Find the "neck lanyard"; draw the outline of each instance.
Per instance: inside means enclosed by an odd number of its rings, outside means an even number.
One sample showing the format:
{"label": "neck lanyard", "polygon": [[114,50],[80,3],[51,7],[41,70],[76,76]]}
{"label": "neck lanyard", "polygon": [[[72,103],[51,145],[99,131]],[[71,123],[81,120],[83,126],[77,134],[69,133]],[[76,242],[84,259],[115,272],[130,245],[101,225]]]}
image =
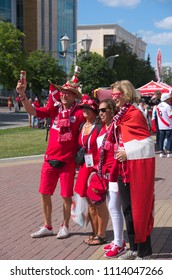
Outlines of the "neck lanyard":
{"label": "neck lanyard", "polygon": [[86,141],[85,146],[84,143],[83,138],[84,134],[82,131],[81,139],[82,145],[86,147],[87,146],[88,146],[88,150],[90,150],[90,143],[91,135],[95,127],[95,125],[94,123],[91,131],[92,132],[90,132]]}

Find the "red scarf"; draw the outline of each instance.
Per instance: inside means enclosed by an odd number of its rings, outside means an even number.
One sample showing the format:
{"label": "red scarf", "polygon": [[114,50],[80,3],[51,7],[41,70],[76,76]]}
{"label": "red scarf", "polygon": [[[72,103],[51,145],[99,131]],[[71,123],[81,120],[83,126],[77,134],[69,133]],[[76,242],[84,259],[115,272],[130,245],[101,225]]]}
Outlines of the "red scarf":
{"label": "red scarf", "polygon": [[55,127],[59,128],[58,141],[61,142],[68,141],[72,139],[72,134],[70,126],[70,117],[73,112],[75,109],[77,105],[76,102],[74,102],[69,109],[64,109],[61,104],[60,108],[59,106],[59,113],[58,115],[57,126]]}
{"label": "red scarf", "polygon": [[115,129],[115,125],[119,124],[122,119],[122,118],[127,111],[128,109],[131,105],[129,104],[125,104],[115,116],[114,115],[113,122],[108,129],[103,139],[103,140],[100,152],[100,158],[98,168],[98,174],[101,178],[102,176],[102,170],[104,158],[104,154],[105,150],[111,150],[112,148],[115,150],[117,149],[118,143],[116,140],[116,138],[114,136]]}

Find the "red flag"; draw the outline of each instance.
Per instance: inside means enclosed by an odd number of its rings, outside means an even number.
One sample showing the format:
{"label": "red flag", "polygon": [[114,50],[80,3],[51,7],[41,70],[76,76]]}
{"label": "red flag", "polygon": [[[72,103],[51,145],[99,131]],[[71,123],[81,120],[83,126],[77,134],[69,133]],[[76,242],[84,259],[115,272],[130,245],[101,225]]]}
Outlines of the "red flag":
{"label": "red flag", "polygon": [[155,170],[155,160],[154,141],[150,134],[150,132],[147,127],[147,124],[144,117],[142,113],[137,111],[139,110],[132,106],[128,110],[126,116],[125,114],[120,125],[121,127],[121,133],[124,144],[125,149],[127,156],[127,161],[130,179],[130,192],[132,204],[132,212],[134,224],[135,234],[135,243],[145,242],[146,238],[151,232],[153,227],[154,219],[154,192]]}
{"label": "red flag", "polygon": [[75,83],[78,83],[79,81],[77,75],[78,74],[74,74],[71,80]]}
{"label": "red flag", "polygon": [[60,101],[59,103],[60,97],[60,93],[57,89],[54,84],[50,83],[49,89],[49,93],[47,107],[48,109],[55,106],[59,105]]}
{"label": "red flag", "polygon": [[160,82],[161,80],[161,75],[162,61],[162,56],[160,48],[157,53],[156,63],[157,71],[157,81]]}

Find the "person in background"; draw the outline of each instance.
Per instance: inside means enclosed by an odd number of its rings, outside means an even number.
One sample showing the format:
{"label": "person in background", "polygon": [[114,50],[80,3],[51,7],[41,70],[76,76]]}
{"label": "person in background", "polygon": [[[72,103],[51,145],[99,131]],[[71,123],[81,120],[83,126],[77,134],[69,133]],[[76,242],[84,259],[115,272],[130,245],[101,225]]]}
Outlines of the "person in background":
{"label": "person in background", "polygon": [[[60,192],[63,202],[63,222],[57,235],[58,239],[69,237],[70,233],[69,228],[69,224],[71,213],[71,208],[76,165],[74,157],[78,148],[77,141],[78,143],[79,128],[84,119],[82,111],[77,104],[75,100],[77,99],[81,99],[82,95],[78,90],[78,84],[74,83],[71,81],[66,82],[63,86],[56,85],[56,89],[53,94],[50,94],[48,102],[45,107],[33,107],[25,95],[26,85],[22,85],[20,81],[18,81],[16,89],[19,95],[21,101],[26,111],[31,115],[42,118],[50,118],[51,123],[48,140],[48,143],[41,172],[41,177],[39,191],[41,193],[43,214],[44,214],[44,225],[37,231],[31,234],[31,238],[38,238],[53,235],[52,216],[52,203],[51,196],[53,195],[57,185],[58,180],[60,179]],[[57,101],[61,100],[56,107],[55,100],[55,96]]]}
{"label": "person in background", "polygon": [[145,117],[148,125],[149,129],[151,129],[151,125],[150,121],[149,116],[148,104],[146,104],[145,99],[141,98],[138,103],[138,107]]}
{"label": "person in background", "polygon": [[[157,116],[159,131],[159,150],[160,152],[159,157],[161,158],[165,157],[170,158],[172,157],[172,105],[171,107],[172,94],[170,93],[163,93],[161,96],[161,101],[159,105],[157,105],[156,112],[157,112]],[[164,143],[165,139],[166,141],[165,147],[164,148]]]}
{"label": "person in background", "polygon": [[12,108],[12,98],[10,97],[8,97],[7,101],[8,99],[8,106],[10,112]]}
{"label": "person in background", "polygon": [[[36,128],[34,127],[39,128],[39,118],[36,116],[32,116],[32,128]],[[39,105],[38,99],[39,98],[35,97],[34,102],[33,101],[32,106],[36,108],[40,108],[40,103]]]}
{"label": "person in background", "polygon": [[[28,114],[28,117],[29,127],[32,127],[32,115]],[[32,104],[32,99],[30,97],[29,100],[30,104]]]}
{"label": "person in background", "polygon": [[159,147],[159,130],[157,116],[157,112],[156,110],[158,105],[161,101],[161,92],[159,91],[155,91],[154,95],[153,96],[150,101],[153,105],[152,113],[151,124],[151,128],[153,133],[156,133],[156,151]]}
{"label": "person in background", "polygon": [[18,107],[19,112],[21,108],[21,102],[19,97],[17,95],[16,100]]}
{"label": "person in background", "polygon": [[[147,125],[146,120],[141,111],[132,104],[135,97],[135,90],[132,84],[127,80],[123,80],[112,83],[112,97],[115,102],[118,112],[113,119],[113,125],[109,134],[107,141],[115,137],[116,147],[116,155],[117,161],[121,164],[118,170],[118,186],[124,215],[125,219],[130,248],[127,252],[118,257],[118,259],[124,259],[128,260],[133,259],[150,259],[152,252],[151,240],[150,236],[153,228],[154,220],[153,214],[154,204],[154,192],[155,170],[155,157],[154,142]],[[115,163],[111,170],[111,174],[116,174],[116,165]]]}
{"label": "person in background", "polygon": [[145,116],[147,119],[148,115],[148,108],[146,107],[148,107],[144,99],[142,98],[139,100],[138,107]]}

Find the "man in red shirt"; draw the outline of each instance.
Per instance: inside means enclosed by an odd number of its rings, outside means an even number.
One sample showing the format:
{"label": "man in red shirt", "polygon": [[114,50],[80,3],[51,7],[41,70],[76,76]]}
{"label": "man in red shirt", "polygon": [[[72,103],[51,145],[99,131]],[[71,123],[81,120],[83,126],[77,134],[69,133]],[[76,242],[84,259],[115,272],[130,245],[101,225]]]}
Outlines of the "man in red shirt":
{"label": "man in red shirt", "polygon": [[[36,238],[53,235],[52,220],[51,221],[52,211],[52,204],[51,197],[55,190],[59,178],[60,180],[60,194],[63,200],[63,210],[64,218],[63,223],[57,235],[57,238],[65,238],[69,236],[69,224],[72,198],[73,194],[73,188],[76,164],[74,157],[76,153],[78,140],[79,128],[84,119],[82,111],[76,103],[75,99],[80,99],[82,96],[78,89],[78,85],[70,80],[62,86],[56,86],[56,93],[49,94],[49,99],[47,105],[44,107],[36,108],[31,105],[28,100],[25,93],[26,85],[22,85],[19,80],[16,89],[19,95],[21,101],[25,109],[30,114],[42,118],[50,118],[51,124],[47,149],[44,158],[44,162],[42,166],[39,191],[42,196],[42,205],[44,216],[44,226],[39,230],[31,234],[31,237]],[[56,94],[56,101],[60,100],[60,102],[55,102],[54,97]]]}

